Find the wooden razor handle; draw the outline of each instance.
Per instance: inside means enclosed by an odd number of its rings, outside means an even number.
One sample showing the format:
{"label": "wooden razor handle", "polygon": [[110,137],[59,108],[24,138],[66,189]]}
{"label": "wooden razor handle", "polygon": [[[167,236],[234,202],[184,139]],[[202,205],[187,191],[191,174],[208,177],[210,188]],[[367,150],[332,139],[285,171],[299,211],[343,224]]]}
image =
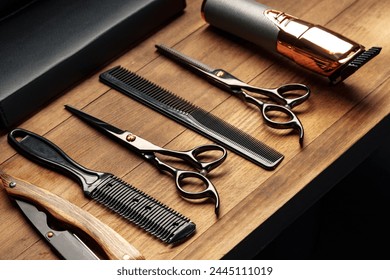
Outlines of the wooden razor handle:
{"label": "wooden razor handle", "polygon": [[80,230],[89,236],[94,239],[108,257],[109,259],[122,260],[140,260],[144,258],[137,249],[127,242],[124,238],[111,228],[84,210],[64,199],[46,190],[37,187],[25,181],[13,177],[4,173],[0,173],[0,177],[5,189],[10,196],[28,201],[35,205],[43,208],[58,221],[71,226]]}

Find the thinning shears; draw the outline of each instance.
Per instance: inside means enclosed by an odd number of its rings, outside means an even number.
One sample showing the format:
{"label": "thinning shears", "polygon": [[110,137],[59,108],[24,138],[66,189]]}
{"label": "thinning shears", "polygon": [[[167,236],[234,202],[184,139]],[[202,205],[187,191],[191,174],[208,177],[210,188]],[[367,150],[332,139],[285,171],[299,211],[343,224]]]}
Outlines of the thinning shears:
{"label": "thinning shears", "polygon": [[[211,171],[223,163],[227,156],[227,150],[220,145],[212,144],[202,145],[187,151],[179,151],[162,148],[128,131],[122,130],[86,113],[68,105],[64,107],[73,114],[93,127],[106,134],[152,163],[161,171],[165,171],[173,175],[175,179],[176,187],[182,197],[189,199],[195,199],[210,198],[214,200],[215,204],[215,211],[217,215],[219,211],[220,201],[218,193],[216,189],[210,180],[205,176]],[[200,172],[179,169],[165,162],[156,155],[159,154],[182,160]],[[197,188],[201,188],[201,191],[189,191],[184,188],[190,183],[196,184]],[[191,179],[195,179],[194,183]]]}
{"label": "thinning shears", "polygon": [[[294,83],[286,84],[276,88],[269,89],[252,86],[240,80],[224,70],[212,68],[198,61],[183,54],[176,50],[163,45],[155,45],[159,52],[188,68],[222,89],[236,95],[245,101],[254,105],[259,108],[267,125],[274,128],[281,129],[293,129],[299,132],[300,143],[302,143],[304,135],[304,130],[300,121],[292,109],[296,106],[301,104],[309,98],[310,94],[310,90],[305,84]],[[280,120],[280,116],[270,112],[280,112],[289,120]],[[260,97],[266,97],[266,101],[261,100]],[[269,99],[276,103],[269,103]]]}

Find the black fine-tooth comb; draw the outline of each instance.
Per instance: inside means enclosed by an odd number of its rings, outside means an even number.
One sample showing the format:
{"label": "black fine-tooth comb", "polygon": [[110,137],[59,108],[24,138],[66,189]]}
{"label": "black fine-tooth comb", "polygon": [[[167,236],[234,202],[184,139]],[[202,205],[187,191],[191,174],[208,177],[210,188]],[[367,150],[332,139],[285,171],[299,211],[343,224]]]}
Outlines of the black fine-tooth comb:
{"label": "black fine-tooth comb", "polygon": [[194,105],[182,98],[122,67],[118,66],[105,72],[100,75],[100,80],[111,87],[172,119],[216,142],[228,149],[257,164],[266,169],[274,169],[282,160],[284,156],[270,147],[226,122],[206,111]]}
{"label": "black fine-tooth comb", "polygon": [[82,187],[85,195],[99,202],[120,215],[161,240],[167,243],[176,243],[182,241],[194,233],[196,228],[195,224],[187,218],[165,205],[141,191],[109,173],[98,172],[85,168],[73,160],[54,144],[45,138],[29,131],[20,128],[12,130],[8,135],[8,141],[19,153],[44,166],[66,174],[77,180]]}

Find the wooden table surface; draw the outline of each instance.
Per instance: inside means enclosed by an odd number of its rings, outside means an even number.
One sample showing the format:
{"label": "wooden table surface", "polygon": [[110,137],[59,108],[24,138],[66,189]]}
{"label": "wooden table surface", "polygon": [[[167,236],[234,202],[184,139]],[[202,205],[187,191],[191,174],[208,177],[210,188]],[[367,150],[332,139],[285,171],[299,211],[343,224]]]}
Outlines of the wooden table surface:
{"label": "wooden table surface", "polygon": [[[378,135],[389,128],[388,116],[390,109],[390,78],[389,64],[390,32],[389,1],[330,0],[262,1],[262,3],[314,23],[325,26],[367,47],[382,46],[382,53],[338,86],[329,86],[327,79],[307,71],[287,60],[270,54],[251,44],[210,28],[200,17],[201,0],[187,0],[187,6],[183,14],[108,65],[43,108],[19,126],[44,136],[55,143],[80,164],[91,169],[113,173],[188,217],[197,224],[197,232],[188,241],[176,246],[166,245],[95,202],[84,197],[81,188],[69,178],[39,166],[18,154],[8,144],[5,130],[0,135],[0,169],[7,173],[48,190],[83,208],[117,231],[132,244],[148,259],[220,259],[233,250],[240,250],[240,244],[253,244],[247,254],[233,256],[245,258],[266,244],[325,192],[335,182],[327,181],[334,172],[341,176],[382,140],[365,141],[365,137],[375,130]],[[158,145],[174,149],[185,150],[211,141],[148,108],[99,82],[98,76],[102,71],[120,65],[179,95],[250,134],[283,154],[285,158],[275,171],[268,171],[231,152],[225,162],[213,172],[211,178],[218,190],[221,200],[220,217],[214,214],[213,203],[191,203],[180,198],[169,175],[162,174],[153,166],[83,123],[64,109],[64,104],[70,104],[121,128],[129,130]],[[310,99],[297,110],[305,129],[304,143],[300,147],[297,134],[278,131],[266,126],[257,110],[209,83],[157,53],[154,44],[166,44],[209,65],[225,69],[246,82],[263,87],[275,87],[285,83],[295,82],[307,84],[313,90]],[[0,193],[0,259],[53,259],[57,258],[24,218],[2,189]],[[346,167],[338,161],[347,155],[350,166]],[[358,143],[363,143],[360,150],[349,153]],[[295,207],[287,207],[292,200]]]}

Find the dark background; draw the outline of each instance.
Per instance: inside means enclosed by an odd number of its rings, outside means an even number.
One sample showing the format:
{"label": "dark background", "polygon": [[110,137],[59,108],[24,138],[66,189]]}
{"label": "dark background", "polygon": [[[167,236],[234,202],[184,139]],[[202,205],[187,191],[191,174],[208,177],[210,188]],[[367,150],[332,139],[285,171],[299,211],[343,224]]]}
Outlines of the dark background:
{"label": "dark background", "polygon": [[256,256],[256,259],[321,260],[363,260],[390,259],[390,229],[389,225],[390,203],[390,149],[388,145],[382,145],[346,177],[332,189],[320,200],[293,223]]}

